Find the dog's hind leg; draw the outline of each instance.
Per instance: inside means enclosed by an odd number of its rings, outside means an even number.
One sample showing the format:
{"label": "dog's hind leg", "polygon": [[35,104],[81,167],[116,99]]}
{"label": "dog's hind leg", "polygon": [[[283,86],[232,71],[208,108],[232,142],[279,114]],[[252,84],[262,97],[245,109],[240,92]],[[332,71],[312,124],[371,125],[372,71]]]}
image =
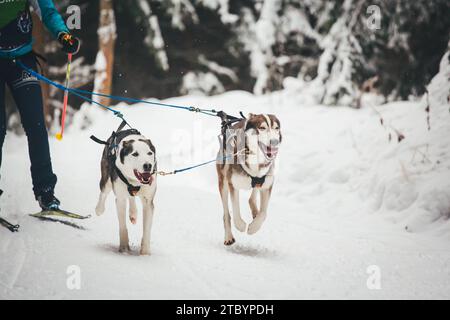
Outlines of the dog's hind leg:
{"label": "dog's hind leg", "polygon": [[129,245],[129,241],[127,228],[126,223],[126,215],[127,199],[128,198],[125,197],[121,198],[116,198],[116,204],[119,223],[119,229],[120,241],[119,252],[125,252],[130,250]]}
{"label": "dog's hind leg", "polygon": [[129,197],[129,217],[130,221],[132,224],[136,224],[137,222],[137,210],[136,201],[135,197]]}
{"label": "dog's hind leg", "polygon": [[270,198],[272,189],[270,188],[271,189],[262,190],[260,191],[261,195],[261,204],[260,211],[258,214],[250,224],[247,231],[249,235],[256,233],[261,227],[266,218],[268,205]]}
{"label": "dog's hind leg", "polygon": [[101,192],[99,196],[98,202],[95,211],[98,216],[99,216],[103,214],[105,210],[105,202],[109,193],[111,192],[112,188],[112,183],[110,179],[108,179],[105,183],[105,184],[101,186]]}
{"label": "dog's hind leg", "polygon": [[258,189],[253,188],[252,191],[251,195],[249,199],[249,203],[253,218],[254,219],[255,219],[259,212],[257,204],[257,201]]}
{"label": "dog's hind leg", "polygon": [[143,234],[142,238],[140,254],[143,255],[150,255],[150,243],[152,223],[153,222],[154,206],[153,201],[154,200],[150,199],[143,198]]}
{"label": "dog's hind leg", "polygon": [[229,194],[228,185],[222,181],[219,181],[219,189],[223,206],[223,219],[225,232],[225,236],[224,245],[228,246],[234,244],[235,240],[232,233],[231,224],[231,218],[229,210],[229,198],[228,200]]}
{"label": "dog's hind leg", "polygon": [[231,197],[233,212],[233,216],[234,224],[237,230],[241,232],[245,232],[247,226],[245,222],[242,218],[240,214],[239,195],[239,190],[233,187],[231,183],[228,184],[229,188]]}

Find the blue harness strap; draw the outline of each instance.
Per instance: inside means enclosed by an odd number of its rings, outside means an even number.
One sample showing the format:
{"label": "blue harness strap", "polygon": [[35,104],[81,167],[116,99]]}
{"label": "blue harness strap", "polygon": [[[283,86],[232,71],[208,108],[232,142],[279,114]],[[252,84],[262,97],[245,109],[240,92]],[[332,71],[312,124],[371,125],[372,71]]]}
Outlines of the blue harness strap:
{"label": "blue harness strap", "polygon": [[109,98],[113,100],[132,103],[142,103],[152,105],[186,110],[188,111],[200,113],[211,116],[218,116],[218,112],[213,109],[203,109],[191,106],[183,106],[179,105],[155,102],[138,99],[130,98],[119,96],[104,94],[80,89],[72,88],[68,88],[60,84],[49,79],[30,68],[24,65],[19,59],[14,59],[15,63],[23,69],[40,80],[61,90],[66,91],[87,101],[95,104],[112,112],[116,114],[116,115],[121,113],[111,108],[101,104],[83,95],[89,95],[102,97]]}
{"label": "blue harness strap", "polygon": [[[233,123],[241,120],[245,118],[241,113],[241,118],[228,115],[222,111],[218,112],[213,109],[202,109],[191,106],[185,106],[148,101],[144,100],[111,95],[93,92],[85,90],[65,87],[65,86],[51,80],[23,64],[19,58],[12,60],[20,67],[33,76],[42,81],[63,91],[67,91],[72,94],[92,104],[94,104],[111,112],[122,120],[122,125],[126,125],[132,128],[128,122],[124,118],[122,113],[112,108],[102,104],[84,95],[100,96],[118,101],[134,103],[141,103],[153,105],[186,110],[188,111],[200,113],[211,116],[219,116],[222,120],[222,131],[227,127]],[[156,172],[160,175],[168,175],[180,173],[204,166],[217,161],[218,158],[185,168],[175,170],[171,172]],[[107,142],[99,139],[94,136],[89,137],[94,141],[100,144],[107,144]],[[224,160],[235,155],[231,155],[223,158]]]}

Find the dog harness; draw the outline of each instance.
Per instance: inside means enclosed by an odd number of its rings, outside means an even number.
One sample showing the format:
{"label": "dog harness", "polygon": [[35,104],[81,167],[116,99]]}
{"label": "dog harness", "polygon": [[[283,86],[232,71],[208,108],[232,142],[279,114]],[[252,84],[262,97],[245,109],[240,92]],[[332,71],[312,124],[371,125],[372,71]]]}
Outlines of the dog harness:
{"label": "dog harness", "polygon": [[261,188],[265,181],[267,175],[265,175],[261,177],[256,177],[250,176],[251,180],[252,189],[253,188]]}
{"label": "dog harness", "polygon": [[[223,147],[222,145],[223,149],[224,158],[225,158],[226,150],[226,145],[227,145],[225,137],[226,137],[226,132],[230,127],[233,123],[241,121],[246,119],[242,112],[240,112],[240,114],[242,118],[238,118],[233,116],[227,115],[225,112],[221,111],[216,114],[222,119],[221,128],[222,139]],[[251,178],[251,184],[252,188],[261,188],[265,181],[267,175],[265,175],[261,177],[255,177],[250,175],[241,165],[242,170]]]}
{"label": "dog harness", "polygon": [[[126,124],[124,120],[120,125],[117,130],[113,132],[109,140],[112,138],[111,143],[99,139],[95,136],[91,135],[90,139],[97,143],[102,144],[108,146],[108,160],[114,165],[114,169],[121,181],[125,183],[127,187],[129,194],[134,197],[140,190],[142,186],[135,186],[131,184],[116,165],[117,154],[117,150],[120,143],[121,139],[119,141],[118,134],[120,132],[125,132],[129,133],[125,136],[132,135],[142,135],[137,129],[130,129],[122,131]],[[156,171],[156,164],[151,174],[152,176]]]}

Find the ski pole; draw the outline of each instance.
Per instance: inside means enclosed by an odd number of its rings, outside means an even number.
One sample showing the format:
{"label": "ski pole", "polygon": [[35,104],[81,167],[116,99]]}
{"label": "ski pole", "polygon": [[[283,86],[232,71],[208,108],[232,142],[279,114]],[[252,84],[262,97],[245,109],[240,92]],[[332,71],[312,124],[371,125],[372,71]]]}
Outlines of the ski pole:
{"label": "ski pole", "polygon": [[20,227],[17,223],[17,225],[14,225],[10,223],[6,220],[0,217],[0,225],[1,225],[8,229],[12,232],[18,232]]}
{"label": "ski pole", "polygon": [[[62,110],[61,121],[61,131],[58,133],[56,135],[57,140],[61,141],[63,138],[64,130],[65,126],[66,112],[67,112],[68,96],[69,92],[67,88],[64,92],[63,111]],[[72,55],[70,52],[68,55],[68,61],[66,74],[65,87],[69,88],[70,75],[71,69]]]}

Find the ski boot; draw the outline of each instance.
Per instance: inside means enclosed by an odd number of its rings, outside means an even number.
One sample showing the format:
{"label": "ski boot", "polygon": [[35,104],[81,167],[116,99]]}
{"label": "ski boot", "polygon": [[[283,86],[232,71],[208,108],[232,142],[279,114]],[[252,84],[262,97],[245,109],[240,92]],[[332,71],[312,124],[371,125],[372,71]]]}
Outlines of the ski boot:
{"label": "ski boot", "polygon": [[60,210],[59,205],[60,207],[60,201],[54,196],[54,192],[53,190],[49,190],[47,191],[41,192],[36,198],[40,206],[43,211],[56,211]]}

